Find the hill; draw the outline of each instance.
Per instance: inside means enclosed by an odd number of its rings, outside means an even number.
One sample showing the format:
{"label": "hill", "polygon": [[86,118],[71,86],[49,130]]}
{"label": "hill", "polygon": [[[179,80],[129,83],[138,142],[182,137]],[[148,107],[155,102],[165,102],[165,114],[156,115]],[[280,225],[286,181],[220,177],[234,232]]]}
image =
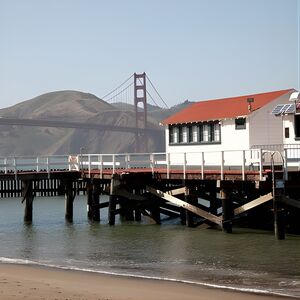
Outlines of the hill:
{"label": "hill", "polygon": [[[84,147],[86,153],[123,153],[134,152],[135,148],[135,134],[129,133],[76,129],[51,128],[43,127],[31,127],[10,125],[12,126],[2,126],[0,133],[0,155],[5,156],[14,155],[18,156],[23,155],[46,155],[79,153],[81,147]],[[77,91],[57,91],[45,94],[4,109],[0,109],[0,116],[11,117],[71,121],[96,123],[117,126],[135,127],[134,107],[129,105],[121,104],[112,105],[91,94]],[[159,126],[159,122],[166,117],[182,108],[182,105],[171,109],[163,109],[153,106],[149,107],[148,120],[148,127],[160,129],[157,134],[148,137],[148,142],[149,152],[157,152],[165,150],[164,143],[164,133],[163,128]]]}

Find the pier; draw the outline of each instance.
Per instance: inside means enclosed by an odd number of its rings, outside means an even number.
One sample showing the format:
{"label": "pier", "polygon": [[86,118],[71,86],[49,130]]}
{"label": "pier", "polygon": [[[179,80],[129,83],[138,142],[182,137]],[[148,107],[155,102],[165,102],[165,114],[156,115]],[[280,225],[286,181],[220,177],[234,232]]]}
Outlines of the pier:
{"label": "pier", "polygon": [[[174,218],[189,227],[213,227],[221,229],[228,234],[234,231],[234,225],[274,230],[277,239],[284,239],[286,232],[300,234],[300,201],[299,197],[300,187],[300,174],[294,148],[292,152],[286,149],[282,152],[258,148],[249,150],[207,153],[178,153],[171,155],[167,153],[133,154],[86,154],[42,157],[12,157],[0,158],[0,197],[20,197],[24,207],[24,222],[33,222],[34,196],[65,196],[65,217],[68,222],[73,221],[73,203],[76,195],[86,195],[87,207],[87,218],[95,222],[100,222],[100,210],[107,207],[109,224],[114,225],[118,214],[122,220],[140,222],[144,216],[157,224],[163,224],[164,220]],[[240,158],[240,165],[232,165],[231,156]],[[108,195],[103,202],[102,195]]]}

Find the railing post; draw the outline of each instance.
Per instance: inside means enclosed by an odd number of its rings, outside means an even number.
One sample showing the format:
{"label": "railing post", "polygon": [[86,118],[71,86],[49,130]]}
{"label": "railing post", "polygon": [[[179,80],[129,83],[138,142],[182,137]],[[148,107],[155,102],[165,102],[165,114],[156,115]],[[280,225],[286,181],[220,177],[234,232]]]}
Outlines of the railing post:
{"label": "railing post", "polygon": [[15,156],[13,162],[15,177],[16,180],[17,178],[17,162]]}
{"label": "railing post", "polygon": [[7,173],[7,158],[4,158],[4,171],[6,175]]}
{"label": "railing post", "polygon": [[259,150],[259,180],[262,181],[263,175],[263,152],[261,147]]}
{"label": "railing post", "polygon": [[221,180],[224,180],[224,151],[221,151]]}
{"label": "railing post", "polygon": [[103,155],[100,154],[100,158],[99,156],[100,162],[100,179],[104,178],[103,177]]}
{"label": "railing post", "polygon": [[167,153],[167,179],[170,179],[170,153]]}
{"label": "railing post", "polygon": [[50,158],[51,157],[47,156],[46,161],[47,168],[48,178],[50,178]]}
{"label": "railing post", "polygon": [[152,152],[150,155],[150,162],[151,166],[152,176],[154,176],[154,155]]}
{"label": "railing post", "polygon": [[242,153],[242,181],[245,181],[245,150],[243,150]]}
{"label": "railing post", "polygon": [[39,172],[39,157],[37,157],[36,160],[36,171]]}
{"label": "railing post", "polygon": [[283,152],[283,157],[284,163],[283,161],[284,173],[284,180],[287,181],[288,179],[288,154],[287,150],[289,149],[284,149]]}
{"label": "railing post", "polygon": [[130,169],[130,161],[131,157],[130,159],[130,154],[127,154],[126,157],[126,168],[129,169]]}
{"label": "railing post", "polygon": [[92,155],[88,154],[88,166],[89,178],[91,178],[91,156]]}
{"label": "railing post", "polygon": [[183,155],[183,178],[185,181],[186,177],[186,152],[184,152]]}
{"label": "railing post", "polygon": [[204,152],[201,152],[201,179],[204,180],[204,169],[205,161]]}
{"label": "railing post", "polygon": [[115,172],[115,155],[114,153],[112,157],[113,161],[113,175]]}

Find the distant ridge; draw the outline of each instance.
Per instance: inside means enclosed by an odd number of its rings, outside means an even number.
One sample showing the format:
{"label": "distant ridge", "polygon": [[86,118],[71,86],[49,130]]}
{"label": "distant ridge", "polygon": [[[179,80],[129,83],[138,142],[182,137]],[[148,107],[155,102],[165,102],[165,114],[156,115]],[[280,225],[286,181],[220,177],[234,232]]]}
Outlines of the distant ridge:
{"label": "distant ridge", "polygon": [[[0,132],[0,156],[17,155],[45,155],[79,153],[81,147],[84,147],[86,153],[123,153],[134,152],[135,146],[135,135],[128,133],[123,133],[106,131],[102,132],[94,130],[52,128],[41,127],[9,126],[2,126]],[[123,104],[110,104],[104,101],[93,94],[70,90],[50,92],[22,102],[8,108],[0,109],[0,116],[7,117],[59,120],[96,123],[115,126],[120,126],[135,127],[135,122],[134,109],[133,105]],[[149,152],[164,151],[164,133],[163,129],[158,122],[191,103],[184,103],[175,108],[167,109],[163,109],[149,104],[148,123],[149,128],[160,128],[162,132],[158,132],[155,136],[149,136]]]}

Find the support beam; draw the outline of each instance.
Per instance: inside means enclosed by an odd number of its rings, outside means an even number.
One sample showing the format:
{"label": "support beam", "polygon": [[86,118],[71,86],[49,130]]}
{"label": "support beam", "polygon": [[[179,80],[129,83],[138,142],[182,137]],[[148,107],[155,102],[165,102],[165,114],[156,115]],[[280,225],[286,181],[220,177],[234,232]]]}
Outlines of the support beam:
{"label": "support beam", "polygon": [[184,187],[180,188],[179,188],[167,191],[166,193],[170,195],[175,196],[181,194],[185,194],[186,190],[186,188]]}
{"label": "support beam", "polygon": [[148,192],[149,192],[154,195],[163,199],[186,209],[194,213],[199,216],[208,220],[218,225],[222,225],[222,221],[221,218],[205,211],[193,205],[187,203],[175,197],[156,189],[147,186],[146,188]]}
{"label": "support beam", "polygon": [[249,202],[235,209],[234,210],[234,214],[235,216],[240,214],[246,212],[246,211],[251,209],[268,201],[273,199],[272,193],[269,193],[267,194]]}
{"label": "support beam", "polygon": [[285,197],[282,197],[281,202],[285,204],[296,208],[300,208],[300,201],[298,200],[293,199]]}
{"label": "support beam", "polygon": [[122,187],[117,187],[115,190],[115,195],[132,200],[139,201],[143,201],[147,200],[147,198],[138,194],[135,194],[130,192],[124,188]]}

